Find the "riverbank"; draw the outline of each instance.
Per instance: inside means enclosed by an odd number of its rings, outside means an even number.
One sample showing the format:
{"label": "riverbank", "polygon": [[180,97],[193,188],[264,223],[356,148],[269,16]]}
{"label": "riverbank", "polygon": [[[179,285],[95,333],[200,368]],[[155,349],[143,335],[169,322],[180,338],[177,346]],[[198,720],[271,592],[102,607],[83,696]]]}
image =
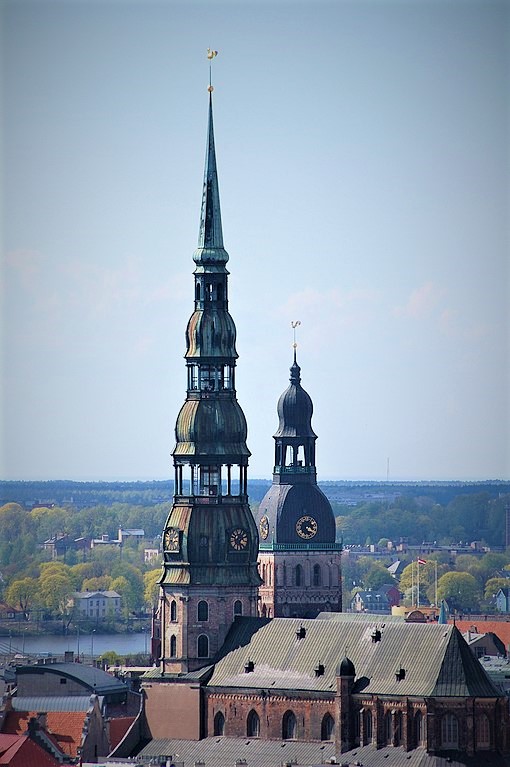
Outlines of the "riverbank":
{"label": "riverbank", "polygon": [[114,622],[74,621],[67,625],[63,625],[62,621],[42,620],[31,621],[6,620],[0,622],[0,638],[31,636],[71,636],[79,634],[89,634],[93,632],[98,635],[111,634],[128,635],[150,633],[151,629],[150,619],[137,619],[126,622],[119,621]]}

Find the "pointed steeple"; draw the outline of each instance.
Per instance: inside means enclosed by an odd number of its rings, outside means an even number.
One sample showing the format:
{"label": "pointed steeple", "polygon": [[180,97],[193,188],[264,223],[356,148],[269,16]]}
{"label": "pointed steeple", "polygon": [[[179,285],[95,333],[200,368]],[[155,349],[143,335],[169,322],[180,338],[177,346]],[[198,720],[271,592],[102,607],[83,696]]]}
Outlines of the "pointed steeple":
{"label": "pointed steeple", "polygon": [[198,246],[193,257],[195,262],[200,265],[227,263],[229,256],[223,246],[223,239],[218,179],[214,137],[212,98],[211,91],[209,97],[209,107],[208,128],[203,187],[200,224],[198,242]]}

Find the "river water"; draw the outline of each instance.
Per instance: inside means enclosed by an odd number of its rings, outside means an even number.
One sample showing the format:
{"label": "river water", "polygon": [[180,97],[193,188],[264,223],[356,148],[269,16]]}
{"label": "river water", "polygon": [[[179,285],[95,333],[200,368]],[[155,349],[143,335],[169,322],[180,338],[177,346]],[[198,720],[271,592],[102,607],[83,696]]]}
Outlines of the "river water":
{"label": "river water", "polygon": [[67,651],[73,651],[75,655],[98,656],[105,652],[113,650],[120,656],[150,652],[150,636],[148,632],[141,632],[125,634],[101,634],[97,633],[85,634],[80,632],[64,636],[47,635],[35,636],[0,636],[0,655],[15,653],[27,655],[62,655]]}

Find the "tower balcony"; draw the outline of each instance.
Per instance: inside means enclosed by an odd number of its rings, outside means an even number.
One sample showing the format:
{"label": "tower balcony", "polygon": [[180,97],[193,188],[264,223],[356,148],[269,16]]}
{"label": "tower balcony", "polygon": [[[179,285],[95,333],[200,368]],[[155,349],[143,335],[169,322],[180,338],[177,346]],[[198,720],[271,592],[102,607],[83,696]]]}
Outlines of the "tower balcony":
{"label": "tower balcony", "polygon": [[290,466],[274,466],[274,474],[315,474],[316,470],[315,466],[292,465]]}
{"label": "tower balcony", "polygon": [[242,505],[248,503],[248,495],[241,495],[174,495],[174,503],[178,505],[196,506],[197,505]]}
{"label": "tower balcony", "polygon": [[313,543],[311,542],[295,543],[259,542],[259,549],[261,552],[272,551],[343,551],[343,543]]}

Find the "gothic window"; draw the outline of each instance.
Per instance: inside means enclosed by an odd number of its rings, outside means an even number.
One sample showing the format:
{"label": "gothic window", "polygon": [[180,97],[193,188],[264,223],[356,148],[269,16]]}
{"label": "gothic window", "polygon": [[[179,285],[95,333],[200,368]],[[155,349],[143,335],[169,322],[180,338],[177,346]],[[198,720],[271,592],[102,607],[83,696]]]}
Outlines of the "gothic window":
{"label": "gothic window", "polygon": [[485,714],[481,714],[476,719],[476,745],[478,749],[489,749],[491,744],[490,739],[490,724],[488,716]]}
{"label": "gothic window", "polygon": [[225,728],[225,718],[222,712],[217,712],[214,718],[214,736],[223,736]]}
{"label": "gothic window", "polygon": [[297,564],[295,568],[295,585],[298,586],[302,586],[303,584],[303,573],[301,565]]}
{"label": "gothic window", "polygon": [[262,617],[264,617],[264,619],[267,615],[267,609],[265,603],[262,608]]}
{"label": "gothic window", "polygon": [[204,600],[198,601],[197,612],[197,621],[202,622],[208,621],[209,617],[209,612],[208,603]]}
{"label": "gothic window", "polygon": [[197,644],[197,654],[198,658],[209,658],[209,640],[207,636],[203,634],[198,637]]}
{"label": "gothic window", "polygon": [[446,749],[458,749],[458,722],[457,717],[453,714],[449,713],[442,716],[441,727],[441,746]]}
{"label": "gothic window", "polygon": [[297,723],[296,718],[293,712],[289,710],[284,714],[282,722],[282,740],[291,740],[296,738],[297,730]]}
{"label": "gothic window", "polygon": [[171,635],[170,640],[170,657],[176,657],[177,652],[176,651],[176,637],[175,635]]}
{"label": "gothic window", "polygon": [[372,743],[373,734],[372,717],[372,713],[370,709],[368,709],[363,712],[363,718],[364,740],[364,745]]}
{"label": "gothic window", "polygon": [[414,718],[414,734],[415,742],[416,746],[425,745],[424,728],[424,721],[423,716],[421,711],[418,711]]}
{"label": "gothic window", "polygon": [[330,713],[326,713],[322,719],[321,728],[321,741],[329,741],[333,739],[334,729],[334,720]]}
{"label": "gothic window", "polygon": [[317,587],[322,585],[322,579],[321,568],[319,564],[315,564],[313,568],[313,584],[316,588]]}
{"label": "gothic window", "polygon": [[391,745],[392,742],[393,732],[392,714],[391,711],[387,711],[384,717],[384,737],[385,743]]}
{"label": "gothic window", "polygon": [[258,715],[255,710],[251,710],[248,715],[247,720],[247,728],[246,733],[248,737],[259,737],[260,731],[260,720]]}
{"label": "gothic window", "polygon": [[266,563],[262,564],[262,579],[264,584],[266,584],[267,583],[266,578]]}
{"label": "gothic window", "polygon": [[241,600],[235,600],[233,608],[233,612],[234,618],[237,616],[242,616],[243,612],[243,608]]}
{"label": "gothic window", "polygon": [[177,605],[175,600],[172,600],[170,604],[170,620],[174,623],[177,619]]}
{"label": "gothic window", "polygon": [[200,285],[197,281],[195,289],[195,297],[196,301],[200,301],[201,297],[201,290]]}
{"label": "gothic window", "polygon": [[402,738],[402,714],[399,710],[395,715],[394,722],[394,740],[393,738],[394,745],[400,745]]}

